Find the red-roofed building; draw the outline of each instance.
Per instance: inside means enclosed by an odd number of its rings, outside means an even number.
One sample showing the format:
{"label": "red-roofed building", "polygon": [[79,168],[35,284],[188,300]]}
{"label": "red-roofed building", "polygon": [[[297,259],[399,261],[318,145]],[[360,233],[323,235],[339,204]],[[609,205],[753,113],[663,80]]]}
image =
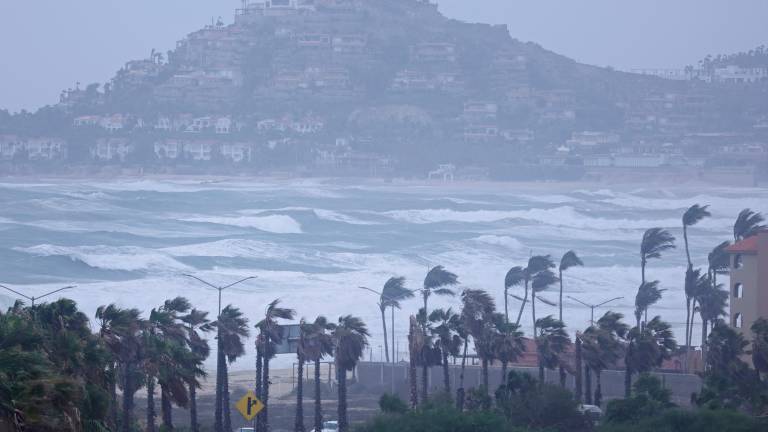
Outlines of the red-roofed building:
{"label": "red-roofed building", "polygon": [[760,317],[768,317],[768,231],[763,231],[758,234],[745,239],[734,244],[727,249],[731,256],[730,267],[730,324],[744,335],[748,339],[752,338],[750,327]]}

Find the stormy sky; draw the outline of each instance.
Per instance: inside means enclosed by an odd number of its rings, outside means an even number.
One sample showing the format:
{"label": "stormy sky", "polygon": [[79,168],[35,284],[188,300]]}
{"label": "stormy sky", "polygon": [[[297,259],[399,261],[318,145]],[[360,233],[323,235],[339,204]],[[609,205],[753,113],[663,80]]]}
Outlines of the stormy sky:
{"label": "stormy sky", "polygon": [[[624,69],[680,67],[694,63],[708,53],[727,53],[750,49],[761,44],[768,44],[768,27],[764,24],[768,11],[767,0],[439,0],[441,10],[449,17],[468,21],[508,24],[513,37],[538,43],[546,48],[587,63]],[[55,102],[62,89],[74,86],[75,82],[105,82],[129,59],[146,57],[153,47],[164,52],[174,47],[175,41],[219,16],[231,23],[234,8],[240,4],[240,0],[1,0],[0,5],[0,107],[12,110],[31,109]]]}

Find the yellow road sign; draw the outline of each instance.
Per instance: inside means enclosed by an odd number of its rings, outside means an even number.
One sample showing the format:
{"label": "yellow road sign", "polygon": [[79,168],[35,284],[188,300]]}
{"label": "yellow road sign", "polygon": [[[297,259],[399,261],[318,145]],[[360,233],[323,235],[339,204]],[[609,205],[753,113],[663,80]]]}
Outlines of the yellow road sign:
{"label": "yellow road sign", "polygon": [[264,408],[264,404],[259,400],[253,392],[249,390],[245,396],[238,401],[235,405],[237,409],[246,420],[250,421]]}

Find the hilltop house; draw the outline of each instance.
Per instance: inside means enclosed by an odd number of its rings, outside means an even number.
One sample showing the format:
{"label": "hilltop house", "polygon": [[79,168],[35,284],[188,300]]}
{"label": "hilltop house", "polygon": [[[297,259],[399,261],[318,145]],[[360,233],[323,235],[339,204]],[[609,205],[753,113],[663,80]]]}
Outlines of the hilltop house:
{"label": "hilltop house", "polygon": [[759,318],[768,316],[768,231],[762,231],[757,234],[736,243],[726,249],[730,254],[730,293],[729,297],[731,326],[744,335],[747,340],[752,340],[751,326]]}
{"label": "hilltop house", "polygon": [[135,147],[128,139],[120,138],[102,138],[97,141],[94,147],[91,148],[91,154],[94,160],[109,161],[117,160],[123,162],[127,156],[135,151]]}

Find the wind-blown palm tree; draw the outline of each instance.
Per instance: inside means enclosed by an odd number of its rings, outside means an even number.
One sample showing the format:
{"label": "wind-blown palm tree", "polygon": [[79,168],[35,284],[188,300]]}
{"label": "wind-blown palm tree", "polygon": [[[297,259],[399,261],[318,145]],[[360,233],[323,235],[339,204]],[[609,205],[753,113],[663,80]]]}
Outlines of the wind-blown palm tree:
{"label": "wind-blown palm tree", "polygon": [[[400,308],[400,301],[414,297],[413,291],[405,288],[405,277],[392,277],[384,285],[379,301],[379,306],[381,314],[383,330],[385,358],[387,362],[390,362],[390,356],[387,333],[386,314],[386,309],[391,307],[392,319],[394,323],[394,310]],[[391,329],[392,333],[392,348],[394,351],[394,329]],[[394,353],[392,360],[394,363]]]}
{"label": "wind-blown palm tree", "polygon": [[519,266],[517,266],[510,269],[507,273],[505,277],[504,294],[504,307],[505,319],[506,323],[509,323],[509,314],[508,305],[509,289],[515,286],[523,284],[525,280],[525,269]]}
{"label": "wind-blown palm tree", "polygon": [[205,373],[202,368],[203,362],[207,359],[210,354],[210,348],[207,340],[203,337],[201,333],[208,333],[214,329],[207,317],[209,313],[193,309],[181,319],[186,325],[186,329],[188,342],[191,353],[195,356],[195,362],[197,367],[198,373],[193,373],[187,381],[189,396],[190,432],[199,432],[197,405],[197,389],[201,387],[198,378],[205,378]]}
{"label": "wind-blown palm tree", "polygon": [[307,361],[306,345],[305,338],[307,334],[312,332],[311,324],[309,324],[302,318],[299,325],[299,339],[297,347],[296,389],[296,407],[294,432],[305,432],[304,421],[303,399],[304,389],[304,366]]}
{"label": "wind-blown palm tree", "polygon": [[[437,266],[429,270],[424,280],[422,292],[424,312],[425,317],[429,317],[428,300],[431,295],[450,296],[454,296],[455,292],[447,287],[459,284],[458,277],[453,273],[447,270],[442,266]],[[422,322],[422,327],[425,334],[426,334],[427,319]]]}
{"label": "wind-blown palm tree", "polygon": [[570,339],[562,321],[556,319],[550,315],[539,319],[536,324],[538,331],[535,338],[537,347],[539,372],[539,379],[543,384],[545,377],[544,369],[553,370],[560,365],[563,360],[562,357],[570,343]]}
{"label": "wind-blown palm tree", "polygon": [[711,279],[708,274],[701,274],[701,270],[689,268],[686,273],[685,288],[686,297],[691,299],[690,308],[690,315],[687,316],[686,321],[685,348],[685,367],[687,372],[689,367],[689,351],[692,343],[694,320],[695,322],[695,313],[698,308],[697,305],[703,293],[710,291]]}
{"label": "wind-blown palm tree", "polygon": [[697,224],[705,218],[712,216],[708,209],[709,205],[701,206],[698,204],[694,204],[686,210],[682,217],[683,232],[686,256],[689,269],[693,267],[689,249],[688,228]]}
{"label": "wind-blown palm tree", "polygon": [[431,312],[429,319],[432,324],[431,329],[434,340],[435,347],[440,351],[442,357],[441,362],[443,369],[443,373],[444,389],[447,394],[451,393],[450,384],[450,379],[448,357],[451,356],[455,358],[459,355],[462,344],[462,339],[457,332],[458,324],[461,319],[460,315],[454,313],[452,309],[448,308],[447,310],[440,309],[436,309]]}
{"label": "wind-blown palm tree", "polygon": [[659,288],[659,281],[653,281],[651,282],[646,282],[642,283],[638,290],[635,301],[635,315],[637,326],[640,329],[644,315],[647,317],[648,308],[653,305],[661,299],[662,294],[665,290]]}
{"label": "wind-blown palm tree", "polygon": [[147,322],[140,318],[141,313],[136,309],[122,309],[112,304],[108,306],[101,306],[97,309],[96,316],[100,324],[100,337],[117,362],[114,375],[122,378],[121,385],[123,394],[122,409],[120,425],[120,432],[130,432],[133,425],[134,398],[141,375],[139,368],[140,362],[143,357],[142,338],[142,332]]}
{"label": "wind-blown palm tree", "polygon": [[216,410],[221,423],[217,423],[224,431],[232,430],[229,406],[230,406],[230,398],[228,384],[228,363],[232,363],[245,354],[243,339],[249,337],[248,320],[238,308],[228,304],[222,311],[214,325],[217,327],[219,359],[222,366],[217,379],[217,403]]}
{"label": "wind-blown palm tree", "polygon": [[734,241],[736,242],[752,236],[756,234],[761,230],[765,230],[768,226],[764,224],[765,220],[764,216],[760,213],[747,208],[740,212],[734,224],[733,229]]}
{"label": "wind-blown palm tree", "polygon": [[417,366],[418,358],[422,352],[425,341],[425,336],[423,330],[416,317],[412,315],[409,319],[409,331],[408,335],[409,349],[409,372],[408,372],[410,404],[412,409],[415,409],[418,404]]}
{"label": "wind-blown palm tree", "polygon": [[[596,325],[588,328],[582,335],[582,348],[583,356],[588,368],[595,373],[596,381],[596,387],[594,397],[594,404],[600,406],[602,398],[601,372],[608,367],[614,366],[623,355],[623,349],[622,340],[629,330],[629,326],[621,322],[622,314],[609,311],[597,321]],[[591,399],[588,394],[588,401]]]}
{"label": "wind-blown palm tree", "polygon": [[625,353],[625,398],[631,397],[631,382],[633,374],[647,372],[661,365],[664,360],[669,358],[677,345],[669,324],[661,320],[658,315],[642,327],[634,327],[627,334],[626,338],[627,342]]}
{"label": "wind-blown palm tree", "polygon": [[278,320],[293,320],[296,312],[292,309],[279,307],[280,299],[271,302],[266,309],[264,317],[256,326],[260,333],[259,341],[261,342],[260,350],[263,363],[261,376],[256,378],[261,381],[261,394],[260,398],[264,406],[257,418],[257,422],[260,422],[261,430],[269,431],[269,418],[268,414],[269,404],[270,369],[269,367],[270,361],[275,355],[275,346],[283,341],[283,328],[279,325]]}
{"label": "wind-blown palm tree", "polygon": [[667,231],[661,228],[651,228],[644,233],[641,245],[641,287],[646,281],[646,268],[648,260],[661,258],[663,252],[675,248],[675,238]]}
{"label": "wind-blown palm tree", "polygon": [[536,302],[536,294],[547,289],[559,280],[557,277],[551,270],[547,269],[534,275],[531,281],[531,306],[533,329],[534,338],[537,333]]}
{"label": "wind-blown palm tree", "polygon": [[476,353],[481,360],[484,391],[488,393],[488,370],[489,362],[493,360],[495,354],[494,345],[496,337],[496,330],[494,325],[495,319],[495,303],[489,293],[483,290],[471,289],[466,289],[461,293],[462,306],[462,320],[467,333],[474,339]]}
{"label": "wind-blown palm tree", "polygon": [[[536,276],[543,272],[547,272],[551,273],[551,269],[555,267],[555,266],[550,257],[538,255],[539,256],[532,256],[529,260],[527,266],[523,271],[524,296],[521,305],[515,324],[519,326],[522,315],[528,299],[530,284]],[[545,281],[549,277],[543,277],[541,281]]]}
{"label": "wind-blown palm tree", "polygon": [[362,356],[365,348],[368,344],[369,333],[365,324],[361,319],[350,315],[339,317],[338,323],[333,331],[334,349],[337,372],[338,390],[338,419],[340,432],[349,432],[349,426],[347,414],[347,385],[346,378],[347,372],[353,370]]}
{"label": "wind-blown palm tree", "polygon": [[[525,352],[524,336],[522,331],[512,323],[507,323],[506,318],[503,320],[496,320],[495,324],[497,338],[494,344],[495,356],[501,363],[501,383],[507,382],[507,377],[508,365],[518,360],[521,355]],[[500,316],[498,313],[496,316]]]}
{"label": "wind-blown palm tree", "polygon": [[750,329],[751,329],[753,335],[752,346],[752,362],[755,368],[758,372],[763,380],[766,375],[768,375],[768,319],[761,317],[754,322]]}
{"label": "wind-blown palm tree", "polygon": [[305,325],[300,346],[303,354],[306,360],[314,363],[314,427],[316,431],[321,430],[323,421],[322,415],[321,396],[321,373],[320,368],[322,359],[333,354],[333,340],[329,332],[334,328],[334,324],[328,322],[324,316],[318,316],[313,322]]}
{"label": "wind-blown palm tree", "polygon": [[708,255],[708,272],[712,281],[713,286],[717,285],[717,275],[726,274],[728,273],[730,264],[730,255],[726,249],[730,246],[730,242],[726,241],[717,245]]}
{"label": "wind-blown palm tree", "polygon": [[563,322],[563,272],[573,267],[580,266],[584,265],[582,261],[578,256],[575,251],[572,250],[565,253],[562,257],[558,268],[559,272],[559,283],[560,287],[559,292],[559,320]]}
{"label": "wind-blown palm tree", "polygon": [[702,363],[706,366],[707,351],[708,329],[716,323],[720,318],[725,316],[728,304],[729,294],[727,290],[722,289],[722,284],[715,285],[711,282],[706,285],[706,289],[699,293],[699,305],[698,309],[702,322],[701,336],[702,344]]}

